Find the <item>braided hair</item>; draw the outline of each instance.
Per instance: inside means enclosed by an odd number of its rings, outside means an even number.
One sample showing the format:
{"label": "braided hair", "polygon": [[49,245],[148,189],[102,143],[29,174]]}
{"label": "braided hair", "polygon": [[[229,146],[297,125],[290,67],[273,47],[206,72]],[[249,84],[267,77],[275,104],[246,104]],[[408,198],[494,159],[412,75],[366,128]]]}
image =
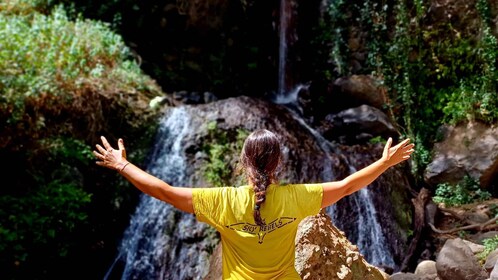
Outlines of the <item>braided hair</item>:
{"label": "braided hair", "polygon": [[260,226],[264,225],[265,221],[261,217],[260,208],[266,198],[266,191],[268,186],[273,182],[275,182],[275,172],[281,160],[281,151],[279,142],[277,136],[273,133],[267,130],[256,130],[247,137],[242,150],[240,162],[250,182],[252,183],[255,196],[254,217],[255,223]]}

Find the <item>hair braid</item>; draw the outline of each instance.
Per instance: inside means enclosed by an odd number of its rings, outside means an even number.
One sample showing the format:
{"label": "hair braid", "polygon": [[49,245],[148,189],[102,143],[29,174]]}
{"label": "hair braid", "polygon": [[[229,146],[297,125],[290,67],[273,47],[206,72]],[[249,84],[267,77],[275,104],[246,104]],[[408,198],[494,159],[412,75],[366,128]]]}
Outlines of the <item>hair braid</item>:
{"label": "hair braid", "polygon": [[264,220],[261,216],[260,209],[261,205],[263,204],[266,199],[266,190],[268,186],[269,186],[271,182],[269,176],[263,171],[256,171],[254,175],[251,179],[254,185],[253,188],[255,196],[255,203],[253,215],[255,220],[256,224],[261,226],[266,224]]}
{"label": "hair braid", "polygon": [[265,221],[261,216],[260,208],[266,199],[266,192],[268,187],[275,179],[275,173],[281,159],[281,155],[280,144],[275,134],[267,130],[258,130],[250,134],[245,142],[241,155],[241,163],[246,172],[248,178],[252,184],[254,192],[255,199],[253,214],[255,223],[260,226],[265,225]]}

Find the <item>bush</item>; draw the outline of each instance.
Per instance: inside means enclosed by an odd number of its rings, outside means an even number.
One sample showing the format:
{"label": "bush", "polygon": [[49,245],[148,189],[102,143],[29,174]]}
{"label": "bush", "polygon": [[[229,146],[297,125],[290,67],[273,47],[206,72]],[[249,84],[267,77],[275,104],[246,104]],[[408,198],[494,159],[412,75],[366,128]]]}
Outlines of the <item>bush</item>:
{"label": "bush", "polygon": [[433,198],[434,202],[439,203],[443,203],[449,206],[455,206],[472,203],[474,202],[487,200],[487,199],[491,198],[491,194],[489,192],[481,190],[478,182],[474,179],[468,176],[466,176],[460,183],[456,185],[452,185],[447,183],[439,184],[436,188],[435,195]]}
{"label": "bush", "polygon": [[[90,280],[102,274],[106,250],[114,250],[113,243],[124,229],[136,198],[115,173],[95,167],[92,148],[102,133],[114,142],[115,134],[125,137],[130,159],[138,164],[143,160],[155,130],[154,117],[157,112],[149,109],[148,105],[151,98],[161,94],[160,88],[148,77],[143,74],[119,35],[112,32],[107,24],[78,18],[71,20],[61,5],[52,11],[46,10],[51,1],[36,1],[21,0],[0,2],[0,127],[0,155],[7,164],[0,171],[3,183],[0,194],[0,264],[4,279],[51,279],[70,270],[82,271],[79,276]],[[93,269],[84,270],[89,264]]]}
{"label": "bush", "polygon": [[237,163],[234,159],[242,149],[244,141],[247,137],[249,133],[243,129],[238,129],[229,133],[218,128],[216,121],[214,121],[207,124],[208,136],[203,147],[203,150],[208,156],[207,162],[204,167],[204,176],[209,183],[216,187],[232,186],[234,183],[237,184],[241,182],[243,178],[237,177],[239,175],[236,167]]}

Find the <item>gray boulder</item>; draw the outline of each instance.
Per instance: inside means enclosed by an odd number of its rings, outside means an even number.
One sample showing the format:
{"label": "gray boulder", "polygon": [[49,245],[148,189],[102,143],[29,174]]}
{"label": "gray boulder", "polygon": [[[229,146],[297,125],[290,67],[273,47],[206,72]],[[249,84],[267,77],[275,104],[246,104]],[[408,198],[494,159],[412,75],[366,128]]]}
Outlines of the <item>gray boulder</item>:
{"label": "gray boulder", "polygon": [[438,256],[436,262],[437,273],[441,280],[483,280],[488,278],[487,274],[479,264],[477,259],[468,245],[459,238],[454,239],[448,239],[445,243]]}
{"label": "gray boulder", "polygon": [[440,183],[447,182],[455,184],[462,180],[466,174],[479,180],[482,187],[487,187],[497,178],[498,168],[498,130],[496,126],[491,126],[476,122],[470,122],[455,126],[443,127],[444,140],[434,146],[434,152],[433,161],[429,164],[424,173],[424,177],[427,182],[432,185],[436,185]]}

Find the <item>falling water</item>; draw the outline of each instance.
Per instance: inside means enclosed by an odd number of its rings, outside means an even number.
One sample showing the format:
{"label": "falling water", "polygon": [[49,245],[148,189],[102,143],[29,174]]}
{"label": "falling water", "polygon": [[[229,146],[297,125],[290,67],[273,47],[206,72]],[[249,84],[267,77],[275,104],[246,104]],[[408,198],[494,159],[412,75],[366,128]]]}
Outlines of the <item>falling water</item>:
{"label": "falling water", "polygon": [[[382,231],[378,220],[371,193],[367,188],[365,188],[350,196],[346,200],[350,208],[358,214],[356,221],[351,221],[339,211],[336,211],[337,204],[332,206],[327,209],[327,213],[332,217],[336,225],[340,228],[344,224],[353,222],[357,230],[354,232],[345,232],[349,239],[359,247],[360,251],[371,264],[380,265],[394,266],[393,258],[388,248],[386,239]],[[290,91],[286,82],[288,51],[288,33],[294,30],[288,30],[292,14],[292,6],[289,0],[281,0],[280,5],[279,56],[278,83],[278,93],[273,100],[274,103],[286,105],[290,110],[294,118],[306,128],[314,137],[324,152],[329,155],[332,153],[341,153],[341,151],[335,148],[322,136],[305,122],[295,111],[302,111],[297,102],[299,92],[307,86],[299,85]],[[335,180],[330,161],[330,155],[324,159],[324,168],[322,180],[326,181]],[[350,173],[357,171],[349,163]]]}
{"label": "falling water", "polygon": [[288,5],[288,0],[281,0],[280,3],[279,26],[279,54],[278,77],[278,89],[277,96],[284,96],[287,90],[286,87],[287,49],[287,36],[288,26],[291,14],[288,11],[289,6]]}
{"label": "falling water", "polygon": [[[192,215],[186,215],[178,221],[178,211],[168,204],[146,195],[142,195],[135,213],[131,219],[129,228],[125,232],[119,251],[117,261],[122,262],[124,267],[121,279],[192,279],[191,274],[196,274],[199,280],[203,273],[200,267],[191,267],[184,261],[185,248],[178,248],[180,241],[173,233],[177,227],[183,227],[188,229],[192,232],[198,232],[202,226],[196,223]],[[173,185],[185,185],[186,179],[186,165],[185,158],[182,152],[182,140],[188,131],[189,127],[189,117],[183,106],[173,109],[162,119],[151,158],[150,162],[147,167],[148,172]],[[186,269],[173,269],[171,263],[175,263],[184,267]],[[104,279],[117,272],[112,271],[114,263]]]}
{"label": "falling water", "polygon": [[[374,205],[371,192],[367,187],[351,195],[341,202],[348,203],[350,208],[357,213],[357,220],[353,221],[356,232],[345,232],[349,240],[358,245],[360,251],[365,257],[369,263],[376,265],[382,265],[394,267],[395,265],[392,255],[387,245],[387,241],[381,228]],[[336,148],[318,132],[311,127],[299,116],[294,111],[289,110],[294,119],[298,122],[313,135],[318,144],[326,155],[323,160],[323,168],[321,180],[325,182],[329,181],[336,180],[332,166],[331,156],[333,153],[338,154],[343,154],[343,152]],[[343,216],[339,211],[335,211],[339,204],[335,204],[327,208],[327,213],[332,217],[335,224],[340,228],[347,222],[350,226],[352,222],[347,216]],[[350,175],[357,171],[348,161],[346,156],[342,158],[346,160],[349,170]]]}
{"label": "falling water", "polygon": [[[352,232],[346,232],[347,238],[357,245],[361,253],[364,255],[368,262],[374,265],[381,265],[394,267],[395,265],[392,255],[387,245],[387,240],[381,228],[372,197],[373,193],[366,187],[344,199],[341,204],[336,204],[328,208],[327,212],[333,219],[336,226],[342,229],[347,223],[349,228],[353,227],[356,229]],[[349,217],[353,216],[351,212],[345,215],[344,211],[338,211],[337,207],[344,206],[345,202],[348,208],[354,212],[356,219],[353,226]],[[348,163],[349,171],[351,174],[357,171],[352,165]]]}

